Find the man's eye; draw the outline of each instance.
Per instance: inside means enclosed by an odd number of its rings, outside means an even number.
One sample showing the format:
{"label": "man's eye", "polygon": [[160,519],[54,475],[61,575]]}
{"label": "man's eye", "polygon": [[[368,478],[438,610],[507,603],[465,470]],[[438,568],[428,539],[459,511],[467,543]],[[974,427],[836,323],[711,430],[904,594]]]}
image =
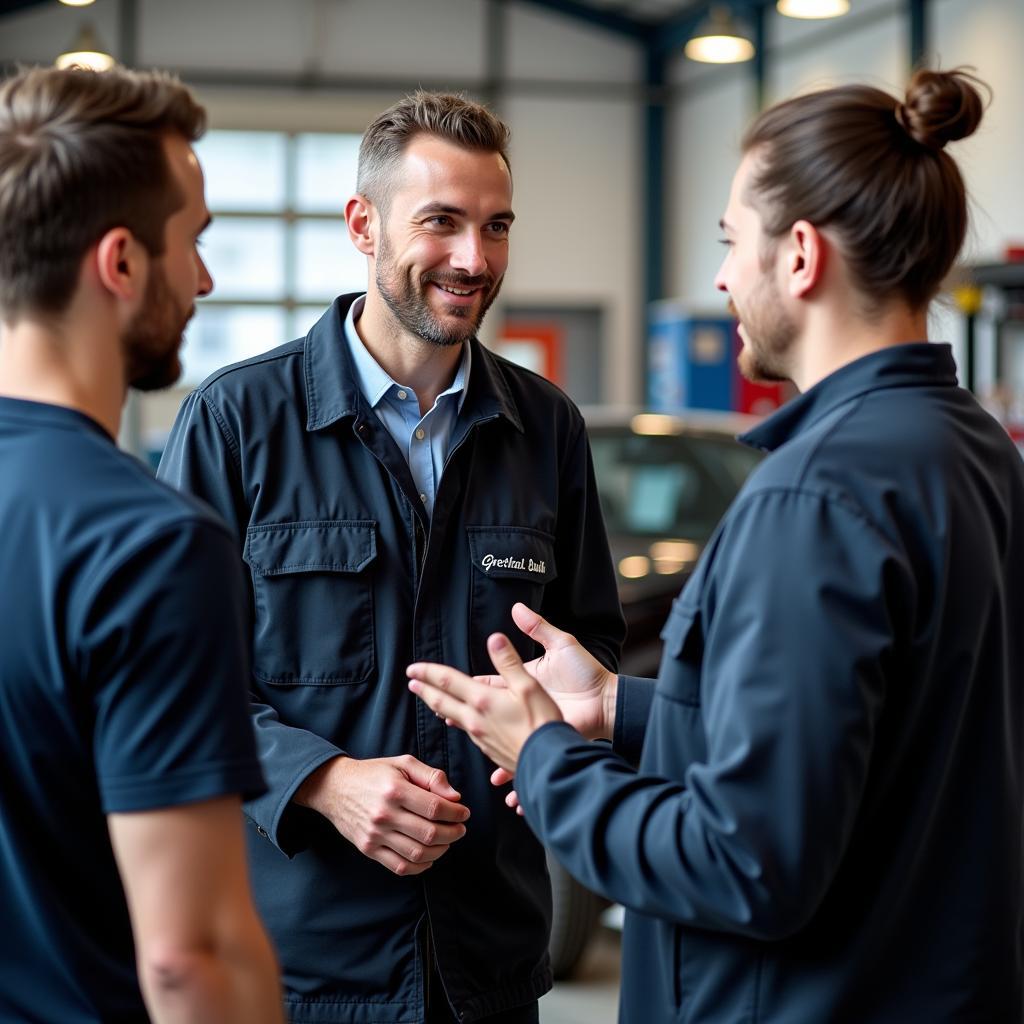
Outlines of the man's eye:
{"label": "man's eye", "polygon": [[494,222],[489,226],[493,233],[500,235],[507,235],[510,229],[510,225],[505,222]]}
{"label": "man's eye", "polygon": [[445,215],[439,215],[429,218],[429,223],[441,226],[446,226],[451,224],[451,219]]}

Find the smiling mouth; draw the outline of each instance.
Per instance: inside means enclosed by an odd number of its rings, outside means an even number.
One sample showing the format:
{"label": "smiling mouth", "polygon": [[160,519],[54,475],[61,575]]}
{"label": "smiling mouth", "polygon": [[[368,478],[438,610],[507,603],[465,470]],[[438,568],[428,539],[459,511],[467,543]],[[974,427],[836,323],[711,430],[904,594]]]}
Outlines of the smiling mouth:
{"label": "smiling mouth", "polygon": [[437,282],[433,282],[439,289],[453,295],[460,296],[468,296],[473,294],[480,289],[476,287],[469,289],[461,289],[441,284]]}

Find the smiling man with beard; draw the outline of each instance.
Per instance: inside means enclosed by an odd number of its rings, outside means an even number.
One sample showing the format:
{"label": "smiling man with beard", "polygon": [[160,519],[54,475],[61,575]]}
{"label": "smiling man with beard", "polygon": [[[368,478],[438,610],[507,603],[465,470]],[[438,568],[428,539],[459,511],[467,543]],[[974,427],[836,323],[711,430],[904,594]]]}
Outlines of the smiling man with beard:
{"label": "smiling man with beard", "polygon": [[[368,291],[339,298],[306,337],[213,375],[184,403],[161,465],[160,476],[212,503],[234,526],[251,579],[252,708],[270,792],[246,806],[252,825],[249,850],[257,901],[281,955],[289,1016],[294,1022],[533,1022],[552,979],[547,954],[550,896],[543,850],[487,780],[493,765],[464,737],[409,696],[403,672],[409,660],[446,658],[469,672],[487,670],[486,636],[511,626],[511,605],[527,600],[576,637],[605,667],[615,668],[624,631],[582,417],[557,387],[485,350],[474,336],[506,273],[513,211],[507,127],[483,107],[457,96],[418,92],[385,111],[368,127],[361,146],[357,190],[345,208],[350,239],[368,259]],[[536,645],[524,636],[520,652],[532,657]]]}

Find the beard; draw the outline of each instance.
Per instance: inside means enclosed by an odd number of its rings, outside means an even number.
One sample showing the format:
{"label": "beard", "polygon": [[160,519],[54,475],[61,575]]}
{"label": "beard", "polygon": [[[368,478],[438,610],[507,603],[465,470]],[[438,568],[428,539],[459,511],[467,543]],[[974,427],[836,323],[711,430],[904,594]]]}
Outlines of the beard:
{"label": "beard", "polygon": [[789,357],[797,336],[796,324],[784,309],[777,286],[766,272],[744,303],[744,311],[740,311],[731,297],[728,304],[729,312],[741,322],[745,339],[738,360],[739,371],[747,379],[756,383],[789,381],[792,373]]}
{"label": "beard", "polygon": [[[379,293],[400,326],[407,332],[438,347],[452,347],[462,343],[475,335],[488,310],[500,291],[502,278],[495,279],[489,274],[473,276],[455,273],[429,272],[422,275],[418,282],[414,281],[412,269],[402,270],[395,261],[386,233],[382,232],[376,264],[375,281]],[[426,294],[426,288],[430,283],[461,289],[482,288],[482,297],[478,307],[448,305],[446,321],[440,320],[431,309]]]}
{"label": "beard", "polygon": [[194,306],[183,312],[172,293],[162,266],[154,261],[141,308],[126,329],[122,341],[126,362],[127,384],[141,391],[158,390],[174,383],[180,376],[182,369],[179,354],[183,339],[183,332],[194,311]]}

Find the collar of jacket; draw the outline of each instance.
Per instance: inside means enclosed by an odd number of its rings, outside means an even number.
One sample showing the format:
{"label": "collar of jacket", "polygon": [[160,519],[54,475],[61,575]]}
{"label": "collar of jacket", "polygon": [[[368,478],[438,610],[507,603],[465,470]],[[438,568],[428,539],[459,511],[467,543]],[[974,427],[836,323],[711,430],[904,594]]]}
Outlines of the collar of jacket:
{"label": "collar of jacket", "polygon": [[757,426],[739,437],[739,442],[767,451],[773,451],[794,437],[807,430],[842,404],[865,393],[877,390],[913,386],[958,386],[956,367],[950,345],[943,343],[915,342],[885,347],[843,366],[788,403]]}
{"label": "collar of jacket", "polygon": [[[327,427],[346,416],[356,416],[366,400],[361,394],[348,346],[344,342],[344,323],[349,307],[363,293],[350,293],[338,297],[306,335],[303,362],[307,407],[307,431],[315,431]],[[524,429],[516,404],[510,392],[498,358],[473,338],[468,342],[472,347],[470,379],[459,419],[467,422],[503,416],[522,433]]]}

